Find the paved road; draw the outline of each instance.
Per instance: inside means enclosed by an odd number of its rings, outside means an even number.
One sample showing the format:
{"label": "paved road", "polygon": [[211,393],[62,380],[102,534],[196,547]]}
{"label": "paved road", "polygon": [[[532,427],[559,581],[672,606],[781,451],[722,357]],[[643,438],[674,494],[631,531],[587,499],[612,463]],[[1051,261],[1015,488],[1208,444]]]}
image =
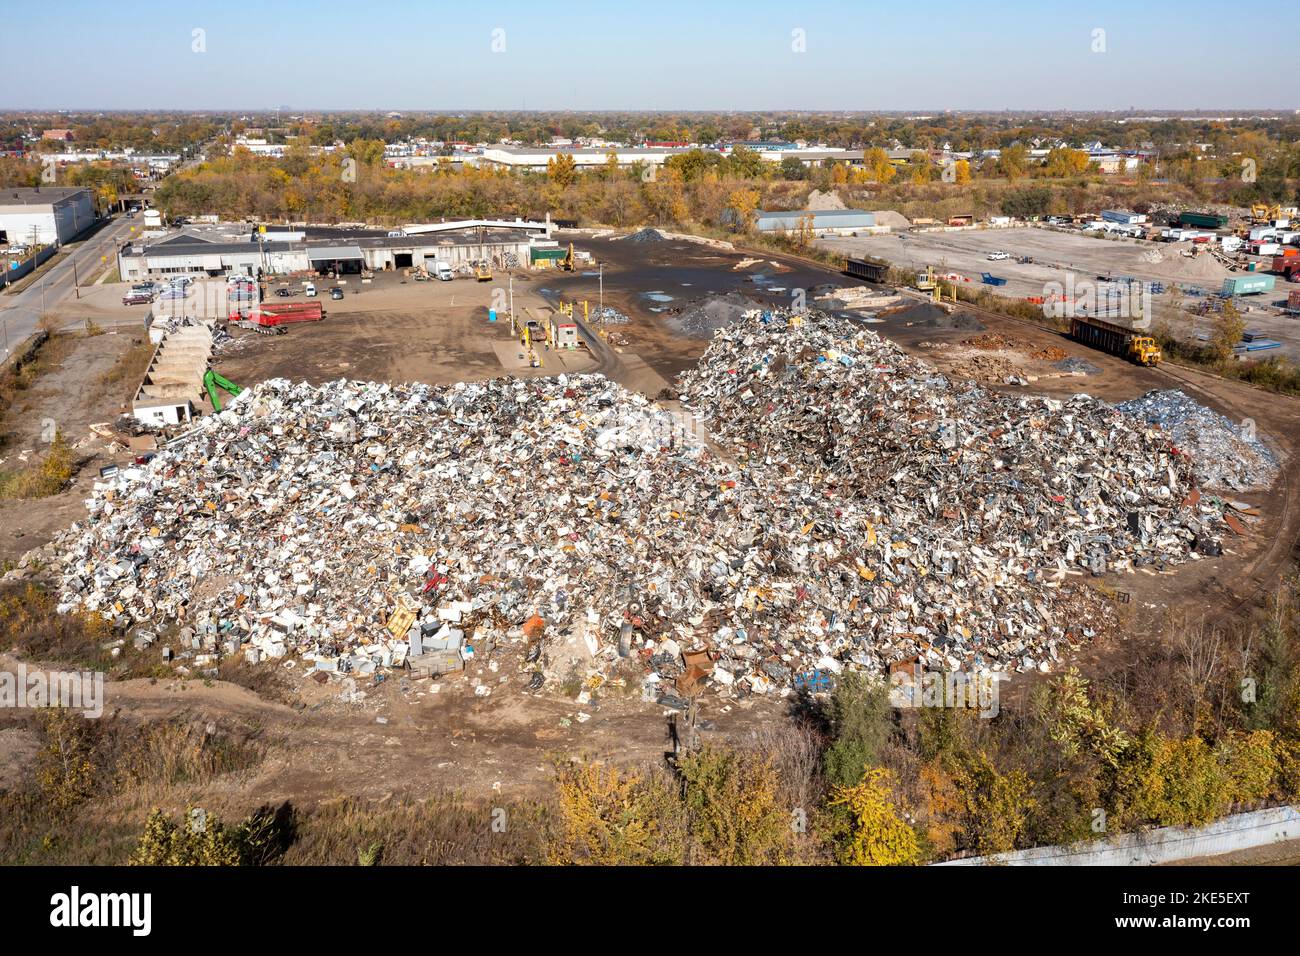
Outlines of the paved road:
{"label": "paved road", "polygon": [[0,294],[0,362],[7,358],[11,350],[18,348],[38,327],[43,305],[47,312],[73,294],[73,264],[75,260],[78,276],[84,284],[100,271],[100,256],[108,256],[111,263],[114,259],[117,248],[125,239],[133,225],[138,226],[140,221],[119,216],[89,239],[68,246],[69,254],[50,268],[38,279],[21,292],[12,294]]}

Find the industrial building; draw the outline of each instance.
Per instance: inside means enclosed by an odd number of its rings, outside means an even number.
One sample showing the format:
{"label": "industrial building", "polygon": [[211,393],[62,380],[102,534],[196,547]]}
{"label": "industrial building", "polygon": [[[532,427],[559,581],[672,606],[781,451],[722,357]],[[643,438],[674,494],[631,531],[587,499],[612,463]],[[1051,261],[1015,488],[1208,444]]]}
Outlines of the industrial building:
{"label": "industrial building", "polygon": [[255,276],[312,271],[345,274],[431,266],[436,261],[448,262],[453,269],[463,264],[485,261],[497,267],[529,263],[532,242],[550,236],[551,223],[501,220],[474,220],[413,225],[394,231],[305,227],[256,230],[245,224],[211,228],[191,227],[152,242],[136,240],[119,249],[118,262],[121,278],[126,282],[175,275],[240,273]]}
{"label": "industrial building", "polygon": [[31,245],[56,245],[68,242],[89,228],[96,220],[91,192],[85,188],[52,187],[18,188],[0,188],[0,243]]}
{"label": "industrial building", "polygon": [[838,235],[847,235],[876,229],[876,220],[874,214],[860,210],[835,210],[764,211],[756,215],[755,226],[758,231],[764,233],[796,233],[802,228],[802,224],[810,222],[813,233],[817,236]]}
{"label": "industrial building", "polygon": [[548,163],[560,154],[571,155],[577,168],[590,168],[603,167],[608,161],[610,154],[614,154],[619,167],[627,168],[640,164],[647,166],[661,166],[669,157],[691,151],[686,148],[631,147],[589,148],[564,148],[496,146],[485,148],[479,158],[479,165],[493,165],[522,170],[545,171]]}

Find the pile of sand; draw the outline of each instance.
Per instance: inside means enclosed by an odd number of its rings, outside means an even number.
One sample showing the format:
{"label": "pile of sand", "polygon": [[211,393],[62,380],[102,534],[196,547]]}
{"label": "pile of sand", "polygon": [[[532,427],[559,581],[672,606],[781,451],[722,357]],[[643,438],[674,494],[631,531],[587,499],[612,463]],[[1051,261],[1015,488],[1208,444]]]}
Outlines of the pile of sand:
{"label": "pile of sand", "polygon": [[845,204],[836,192],[832,191],[823,192],[815,189],[809,193],[806,202],[806,208],[810,210],[841,210],[846,208]]}
{"label": "pile of sand", "polygon": [[880,210],[872,212],[877,226],[882,226],[887,227],[893,230],[900,230],[910,228],[912,224],[909,220],[900,213],[892,210]]}

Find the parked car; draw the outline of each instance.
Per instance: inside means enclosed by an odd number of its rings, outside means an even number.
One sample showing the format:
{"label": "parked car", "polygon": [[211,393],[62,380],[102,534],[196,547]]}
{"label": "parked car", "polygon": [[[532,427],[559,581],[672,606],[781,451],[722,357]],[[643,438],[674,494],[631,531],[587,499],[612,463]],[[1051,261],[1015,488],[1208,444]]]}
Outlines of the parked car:
{"label": "parked car", "polygon": [[298,294],[296,290],[288,288],[280,288],[275,291],[276,296],[285,298],[292,297]]}
{"label": "parked car", "polygon": [[342,288],[338,287],[332,287],[329,291],[330,298],[333,300],[340,300],[344,298],[344,292]]}
{"label": "parked car", "polygon": [[315,297],[317,294],[316,286],[312,283],[306,283],[304,290],[304,294],[309,297]]}
{"label": "parked car", "polygon": [[987,257],[988,260],[993,261],[1005,260],[1010,258],[1010,255],[1004,251],[997,251],[990,253]]}

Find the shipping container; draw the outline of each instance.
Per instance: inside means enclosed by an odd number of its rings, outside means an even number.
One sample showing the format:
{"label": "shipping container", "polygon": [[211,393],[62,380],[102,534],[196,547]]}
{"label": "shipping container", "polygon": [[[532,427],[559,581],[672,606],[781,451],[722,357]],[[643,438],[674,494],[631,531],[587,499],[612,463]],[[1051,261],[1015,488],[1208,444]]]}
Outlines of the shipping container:
{"label": "shipping container", "polygon": [[1287,303],[1287,311],[1291,313],[1300,314],[1300,290],[1294,290],[1289,293]]}
{"label": "shipping container", "polygon": [[1255,294],[1273,291],[1275,284],[1275,277],[1267,274],[1258,274],[1253,276],[1237,277],[1231,277],[1224,280],[1221,295],[1225,296]]}
{"label": "shipping container", "polygon": [[1209,213],[1189,212],[1183,212],[1178,219],[1179,225],[1210,229],[1225,228],[1228,223],[1228,217]]}

